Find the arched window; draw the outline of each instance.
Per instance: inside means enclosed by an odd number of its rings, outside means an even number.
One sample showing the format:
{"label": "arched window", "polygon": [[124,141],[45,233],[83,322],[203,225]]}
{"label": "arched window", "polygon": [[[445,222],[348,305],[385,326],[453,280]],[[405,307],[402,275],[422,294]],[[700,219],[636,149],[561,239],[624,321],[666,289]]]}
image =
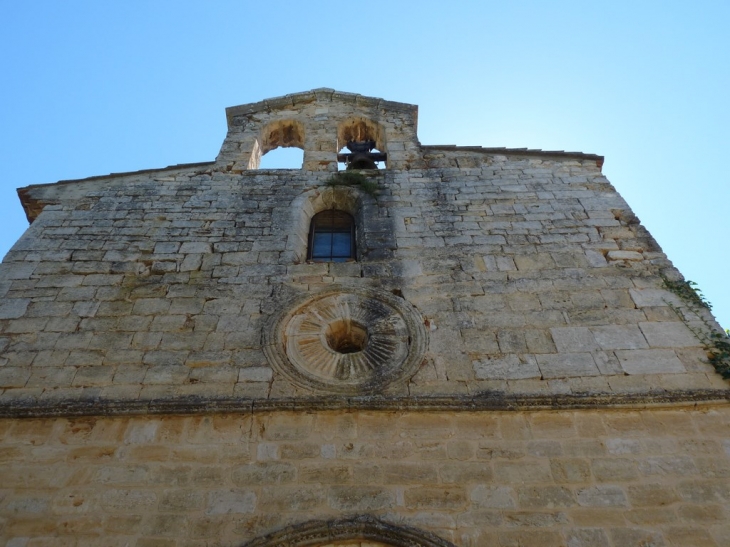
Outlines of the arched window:
{"label": "arched window", "polygon": [[332,209],[321,212],[313,216],[310,225],[308,252],[307,259],[316,262],[344,262],[351,261],[356,259],[355,239],[356,240],[354,219],[351,215],[342,211]]}

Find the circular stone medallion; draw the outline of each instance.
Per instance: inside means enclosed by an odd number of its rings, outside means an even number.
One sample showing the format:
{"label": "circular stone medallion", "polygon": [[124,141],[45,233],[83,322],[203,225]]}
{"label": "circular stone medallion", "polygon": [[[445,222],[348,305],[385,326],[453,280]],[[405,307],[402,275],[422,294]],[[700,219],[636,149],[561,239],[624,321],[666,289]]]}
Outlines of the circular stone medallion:
{"label": "circular stone medallion", "polygon": [[369,393],[397,380],[405,379],[415,373],[426,349],[427,335],[420,314],[403,299],[382,291],[337,287],[296,302],[290,309],[273,318],[264,332],[266,356],[275,369],[298,385],[343,394]]}

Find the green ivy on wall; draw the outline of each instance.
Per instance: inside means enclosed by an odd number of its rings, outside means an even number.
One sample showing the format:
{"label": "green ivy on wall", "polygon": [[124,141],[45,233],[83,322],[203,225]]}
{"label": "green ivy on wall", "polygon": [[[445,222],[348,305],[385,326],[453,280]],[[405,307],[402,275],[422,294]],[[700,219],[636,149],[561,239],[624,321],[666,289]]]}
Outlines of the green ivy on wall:
{"label": "green ivy on wall", "polygon": [[690,325],[680,308],[669,304],[702,344],[707,354],[709,362],[724,379],[730,379],[730,334],[727,330],[723,332],[718,332],[715,326],[710,323],[702,312],[703,308],[709,311],[712,307],[711,303],[707,300],[695,282],[689,280],[673,281],[662,275],[665,288],[679,297],[686,303],[688,308],[707,326],[706,331],[702,331]]}

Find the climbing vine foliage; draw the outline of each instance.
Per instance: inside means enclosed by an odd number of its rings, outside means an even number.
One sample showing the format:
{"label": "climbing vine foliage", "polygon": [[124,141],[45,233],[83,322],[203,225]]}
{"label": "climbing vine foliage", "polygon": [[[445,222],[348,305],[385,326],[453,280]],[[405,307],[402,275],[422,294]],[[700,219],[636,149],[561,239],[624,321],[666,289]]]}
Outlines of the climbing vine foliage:
{"label": "climbing vine foliage", "polygon": [[706,329],[701,330],[691,325],[688,321],[680,308],[670,305],[702,344],[707,354],[709,362],[724,379],[730,379],[730,335],[728,331],[718,332],[715,326],[708,321],[705,314],[700,313],[704,310],[709,310],[713,307],[698,287],[695,282],[687,280],[673,281],[663,276],[664,285],[667,289],[678,296],[687,304],[687,308],[695,314],[705,324]]}
{"label": "climbing vine foliage", "polygon": [[374,196],[377,194],[379,188],[377,182],[369,179],[359,172],[347,171],[341,171],[329,178],[326,183],[329,186],[351,186],[359,188],[360,190],[369,195]]}
{"label": "climbing vine foliage", "polygon": [[712,309],[712,305],[705,297],[695,282],[690,280],[672,281],[665,277],[663,277],[663,281],[666,288],[687,302],[702,307],[707,308],[708,310]]}

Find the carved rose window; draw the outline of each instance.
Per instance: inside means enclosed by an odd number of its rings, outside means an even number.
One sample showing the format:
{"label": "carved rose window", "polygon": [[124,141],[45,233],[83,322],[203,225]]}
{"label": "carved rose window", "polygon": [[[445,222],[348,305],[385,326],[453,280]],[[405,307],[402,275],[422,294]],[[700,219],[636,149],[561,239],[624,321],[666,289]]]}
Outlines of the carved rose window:
{"label": "carved rose window", "polygon": [[404,300],[389,293],[367,289],[337,288],[314,296],[280,314],[264,333],[266,354],[273,366],[297,385],[344,394],[368,393],[381,389],[392,382],[410,377],[420,365],[426,346],[426,331],[419,313]]}

